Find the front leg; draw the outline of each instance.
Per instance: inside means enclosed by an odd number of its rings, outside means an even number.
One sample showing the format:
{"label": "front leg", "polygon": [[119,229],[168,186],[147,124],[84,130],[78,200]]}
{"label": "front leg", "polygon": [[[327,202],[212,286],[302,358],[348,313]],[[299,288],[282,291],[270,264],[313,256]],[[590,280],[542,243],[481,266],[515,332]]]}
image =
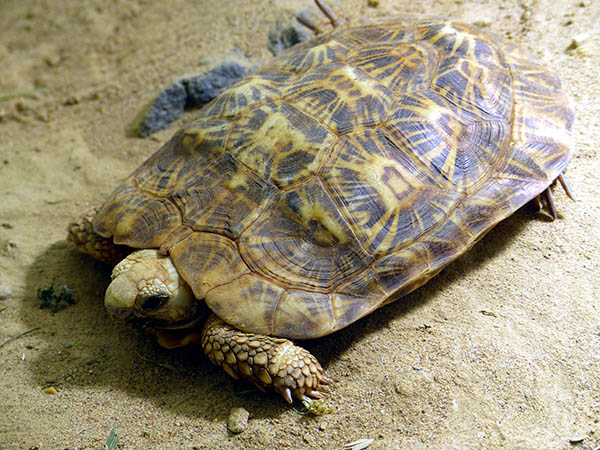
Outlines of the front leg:
{"label": "front leg", "polygon": [[93,219],[96,215],[99,208],[92,208],[84,214],[77,218],[68,225],[67,230],[67,240],[72,242],[76,245],[77,250],[107,264],[114,265],[126,257],[132,250],[131,248],[121,245],[114,244],[111,238],[106,238],[99,235],[94,231],[92,223]]}
{"label": "front leg", "polygon": [[323,375],[323,370],[317,359],[304,349],[295,345],[286,339],[244,332],[229,325],[214,315],[211,315],[205,325],[202,337],[202,348],[213,363],[221,367],[231,376],[236,379],[243,377],[251,381],[262,390],[266,391],[270,388],[280,392],[288,403],[292,403],[294,397],[307,402],[323,397],[328,390],[327,385],[332,382]]}

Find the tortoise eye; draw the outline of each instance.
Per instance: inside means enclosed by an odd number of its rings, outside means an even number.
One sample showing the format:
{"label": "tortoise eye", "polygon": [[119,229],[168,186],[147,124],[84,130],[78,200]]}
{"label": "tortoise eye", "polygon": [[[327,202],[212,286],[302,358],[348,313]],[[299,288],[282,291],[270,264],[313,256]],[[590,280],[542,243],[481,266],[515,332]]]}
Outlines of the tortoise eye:
{"label": "tortoise eye", "polygon": [[147,312],[155,311],[167,303],[169,297],[165,295],[152,295],[140,301],[140,305],[143,310]]}

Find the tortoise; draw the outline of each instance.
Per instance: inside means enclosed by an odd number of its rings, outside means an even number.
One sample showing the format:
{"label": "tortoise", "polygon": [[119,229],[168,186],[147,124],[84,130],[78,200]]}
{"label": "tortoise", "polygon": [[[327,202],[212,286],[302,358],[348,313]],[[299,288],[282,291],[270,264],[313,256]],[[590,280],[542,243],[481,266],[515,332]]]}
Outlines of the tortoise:
{"label": "tortoise", "polygon": [[[198,343],[211,360],[234,378],[247,378],[261,389],[279,391],[287,401],[322,399],[332,383],[315,357],[291,340],[318,338],[345,327],[424,284],[471,247],[495,225],[532,200],[545,198],[544,208],[556,217],[550,190],[558,179],[571,197],[562,175],[572,156],[573,109],[557,75],[529,58],[516,44],[491,36],[468,24],[440,19],[392,20],[359,26],[341,25],[293,47],[262,66],[202,108],[197,119],[180,131],[120,184],[104,204],[69,224],[69,238],[82,252],[115,265],[104,301],[111,317],[128,322],[143,322],[165,348]],[[211,311],[203,326],[202,304]]]}

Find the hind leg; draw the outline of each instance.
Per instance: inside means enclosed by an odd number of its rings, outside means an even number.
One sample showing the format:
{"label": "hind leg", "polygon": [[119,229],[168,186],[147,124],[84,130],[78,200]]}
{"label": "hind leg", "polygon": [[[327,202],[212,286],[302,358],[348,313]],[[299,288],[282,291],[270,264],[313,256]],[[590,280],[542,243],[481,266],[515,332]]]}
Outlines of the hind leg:
{"label": "hind leg", "polygon": [[552,217],[553,221],[558,218],[558,214],[553,200],[552,191],[552,187],[556,184],[557,180],[561,185],[568,197],[572,200],[575,200],[571,189],[563,173],[557,177],[551,185],[536,198],[536,201],[540,210],[545,212]]}
{"label": "hind leg", "polygon": [[92,221],[97,212],[98,208],[93,208],[70,223],[67,228],[67,240],[74,243],[79,251],[88,255],[102,262],[113,265],[125,258],[131,251],[129,247],[114,244],[111,238],[106,238],[99,235],[93,229]]}

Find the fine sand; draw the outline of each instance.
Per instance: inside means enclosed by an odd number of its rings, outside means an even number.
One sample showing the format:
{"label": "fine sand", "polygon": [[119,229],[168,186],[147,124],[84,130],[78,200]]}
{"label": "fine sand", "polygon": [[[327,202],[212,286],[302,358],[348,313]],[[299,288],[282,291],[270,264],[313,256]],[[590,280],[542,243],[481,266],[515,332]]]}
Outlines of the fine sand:
{"label": "fine sand", "polygon": [[[595,0],[495,0],[491,6],[477,0],[368,0],[331,2],[338,14],[355,19],[404,14],[447,16],[477,24],[488,31],[511,38],[559,73],[576,106],[576,152],[567,174],[577,199],[571,202],[559,188],[554,191],[560,218],[553,223],[530,208],[524,208],[492,230],[479,244],[418,291],[333,335],[305,344],[321,361],[335,384],[327,402],[333,412],[319,417],[301,415],[278,396],[262,393],[230,378],[195,350],[163,351],[152,339],[113,323],[104,312],[103,297],[111,269],[77,253],[65,239],[65,228],[73,216],[102,201],[120,181],[194,115],[192,111],[169,129],[143,140],[132,135],[137,116],[159,91],[179,76],[194,74],[226,55],[241,54],[255,63],[270,57],[265,40],[274,21],[312,6],[310,0],[233,1],[143,0],[130,1],[4,0],[0,3],[0,95],[29,91],[0,103],[0,344],[27,331],[34,330],[0,347],[0,449],[101,449],[111,429],[118,433],[121,449],[251,449],[342,448],[345,443],[364,438],[374,439],[370,449],[419,448],[596,449],[600,444],[600,164],[598,156],[600,137],[600,2]],[[77,302],[53,314],[39,307],[36,290],[52,285],[72,288]],[[235,435],[227,430],[227,417],[233,407],[243,407],[251,414],[246,431]]]}

